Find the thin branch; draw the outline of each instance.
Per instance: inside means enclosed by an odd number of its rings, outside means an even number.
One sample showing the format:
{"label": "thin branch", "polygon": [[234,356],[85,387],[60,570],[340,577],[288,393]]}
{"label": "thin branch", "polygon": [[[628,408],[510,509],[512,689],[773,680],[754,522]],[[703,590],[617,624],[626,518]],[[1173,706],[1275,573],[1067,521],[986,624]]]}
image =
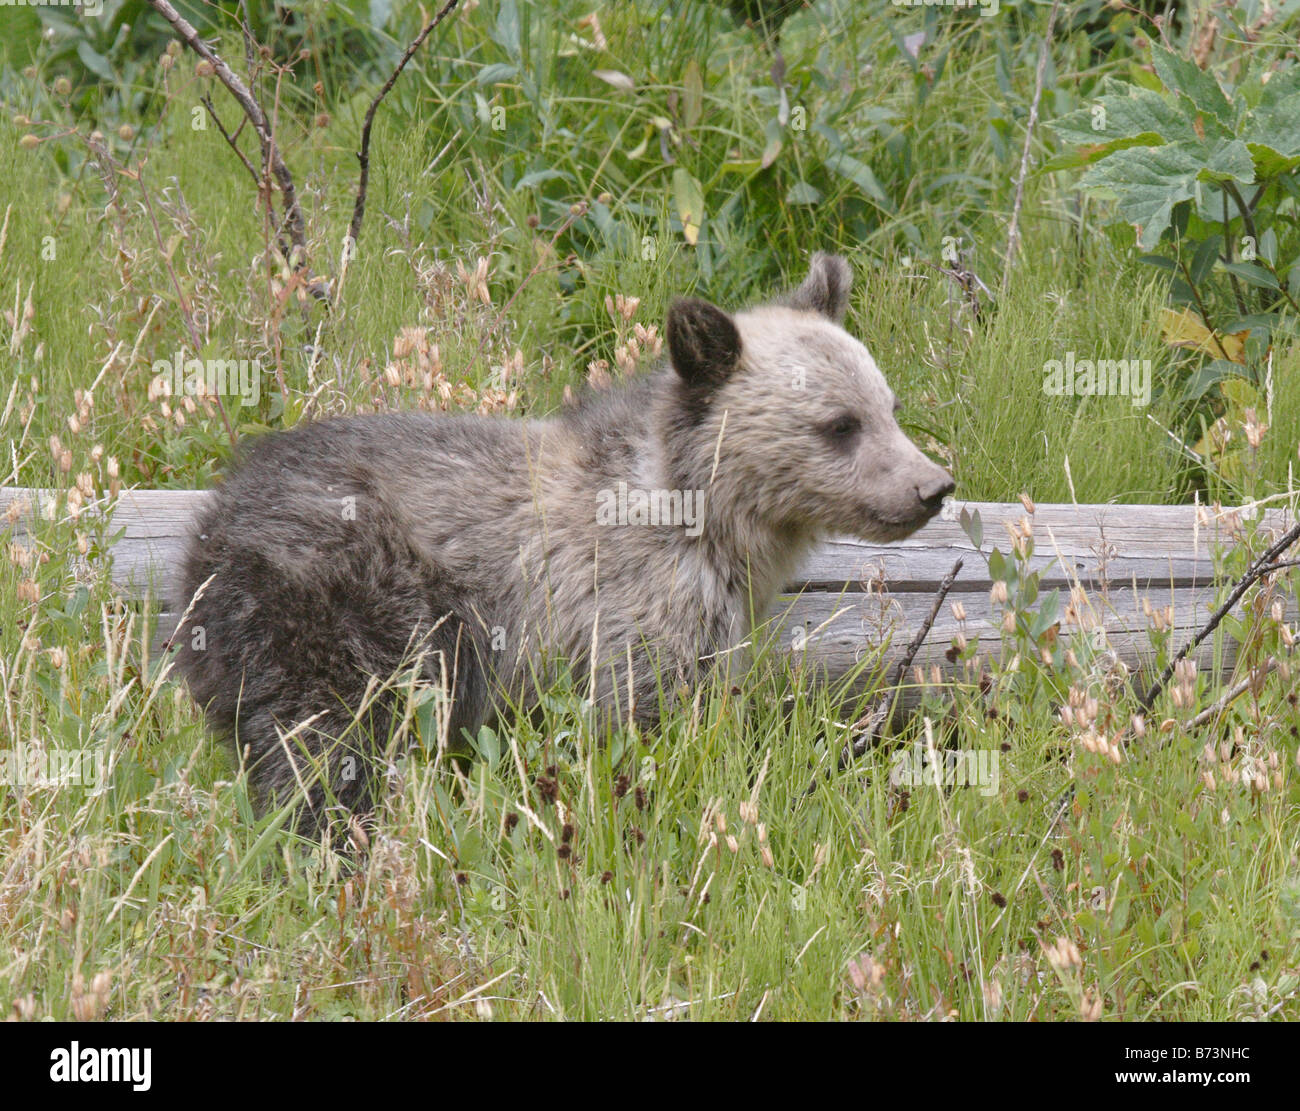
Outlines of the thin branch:
{"label": "thin branch", "polygon": [[236,136],[231,134],[224,126],[218,116],[209,96],[205,93],[200,99],[212,118],[219,132],[249,172],[255,184],[260,185],[261,179],[256,169],[238,146],[236,140]]}
{"label": "thin branch", "polygon": [[1226,351],[1219,334],[1219,329],[1211,322],[1208,310],[1195,284],[1189,267],[1179,250],[1177,263],[1199,311],[1205,328],[1209,331],[1219,350],[1221,357],[1227,361],[1232,361]]}
{"label": "thin branch", "polygon": [[1247,678],[1237,683],[1210,706],[1203,710],[1190,720],[1187,726],[1189,732],[1205,724],[1222,712],[1234,701],[1248,690],[1257,686],[1270,674],[1278,668],[1277,660],[1270,659],[1264,666],[1261,674],[1256,668]]}
{"label": "thin branch", "polygon": [[240,105],[257,134],[261,145],[264,165],[268,166],[281,192],[289,238],[298,255],[295,268],[302,268],[306,263],[307,252],[304,221],[293,178],[284,161],[267,118],[256,98],[224,61],[202,39],[194,27],[166,0],[148,0],[149,5],[162,15],[192,51],[211,64],[217,77]]}
{"label": "thin branch", "polygon": [[902,679],[930,631],[942,605],[964,563],[960,557],[939,585],[929,613],[896,663],[889,681],[870,709],[850,729],[851,742],[842,752],[839,765],[841,770],[853,759],[861,756],[878,737],[885,724],[892,716]]}
{"label": "thin branch", "polygon": [[1013,210],[1008,232],[1008,241],[1000,291],[1004,296],[1009,285],[1010,275],[1019,246],[1019,220],[1023,197],[1024,184],[1028,172],[1031,146],[1038,115],[1043,86],[1045,70],[1060,0],[1054,0],[1050,13],[1036,69],[1035,90],[1027,123],[1026,132],[1019,172],[1017,177]]}
{"label": "thin branch", "polygon": [[449,0],[425,25],[419,34],[409,45],[395,68],[368,108],[364,119],[359,150],[357,154],[360,165],[360,175],[353,213],[349,228],[349,239],[353,250],[358,239],[364,214],[369,172],[369,149],[372,124],[376,111],[411,58],[432,32],[456,7],[460,0]]}
{"label": "thin branch", "polygon": [[1284,536],[1257,559],[1237,583],[1228,597],[1192,639],[1188,641],[1166,667],[1146,693],[1139,697],[1138,703],[1144,710],[1149,710],[1174,673],[1177,664],[1209,636],[1245,593],[1259,579],[1274,572],[1296,566],[1300,561],[1278,562],[1278,558],[1293,544],[1300,539],[1300,523],[1296,523]]}

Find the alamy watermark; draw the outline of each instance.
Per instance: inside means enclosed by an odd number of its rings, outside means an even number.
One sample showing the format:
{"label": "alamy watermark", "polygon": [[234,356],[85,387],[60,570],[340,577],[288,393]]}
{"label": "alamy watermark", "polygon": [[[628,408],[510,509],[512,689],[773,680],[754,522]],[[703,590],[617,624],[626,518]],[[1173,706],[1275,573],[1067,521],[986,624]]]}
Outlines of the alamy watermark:
{"label": "alamy watermark", "polygon": [[74,8],[78,9],[78,14],[92,17],[101,15],[103,11],[103,0],[0,0],[0,7],[51,7]]}
{"label": "alamy watermark", "polygon": [[105,782],[107,765],[104,747],[85,749],[48,748],[43,746],[30,746],[20,743],[16,748],[0,750],[0,784],[16,787],[45,788],[59,786],[81,787],[96,790],[102,788]]}
{"label": "alamy watermark", "polygon": [[980,15],[989,17],[997,15],[1000,9],[1000,0],[892,0],[893,6],[916,8],[923,7],[980,8]]}
{"label": "alamy watermark", "polygon": [[601,526],[618,526],[637,525],[682,527],[687,536],[696,537],[702,533],[705,497],[704,490],[675,490],[659,489],[645,490],[630,486],[624,481],[619,481],[615,489],[602,489],[597,492],[597,503],[596,523]]}
{"label": "alamy watermark", "polygon": [[261,366],[259,359],[185,359],[183,351],[177,350],[171,360],[159,359],[151,365],[156,380],[165,381],[172,397],[238,397],[243,405],[256,405],[260,396]]}
{"label": "alamy watermark", "polygon": [[1150,403],[1152,386],[1152,363],[1150,359],[1077,359],[1074,351],[1067,351],[1064,360],[1052,359],[1043,364],[1043,393],[1053,396],[1128,396],[1134,407],[1144,407]]}
{"label": "alamy watermark", "polygon": [[891,783],[897,787],[977,787],[981,796],[990,797],[996,794],[1000,785],[999,751],[995,749],[936,749],[918,742],[909,749],[900,749],[892,756]]}

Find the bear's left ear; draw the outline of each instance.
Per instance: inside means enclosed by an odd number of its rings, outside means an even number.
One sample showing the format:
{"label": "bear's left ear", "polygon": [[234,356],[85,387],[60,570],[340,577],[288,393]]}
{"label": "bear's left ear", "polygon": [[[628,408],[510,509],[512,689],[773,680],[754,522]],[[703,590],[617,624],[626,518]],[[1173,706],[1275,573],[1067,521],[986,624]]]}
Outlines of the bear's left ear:
{"label": "bear's left ear", "polygon": [[693,389],[710,392],[724,383],[739,363],[741,352],[740,335],[732,318],[723,310],[704,300],[687,298],[675,301],[667,312],[665,331],[672,365],[683,381]]}
{"label": "bear's left ear", "polygon": [[782,299],[787,306],[797,309],[816,312],[837,323],[842,320],[847,308],[853,272],[844,257],[818,252],[812,256],[808,275],[802,284]]}

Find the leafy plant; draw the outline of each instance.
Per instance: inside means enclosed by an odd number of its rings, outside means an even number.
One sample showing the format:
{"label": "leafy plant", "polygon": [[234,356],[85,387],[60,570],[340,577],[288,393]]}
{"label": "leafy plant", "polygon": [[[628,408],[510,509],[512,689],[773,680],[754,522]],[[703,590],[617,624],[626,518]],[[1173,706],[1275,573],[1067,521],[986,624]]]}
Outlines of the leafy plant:
{"label": "leafy plant", "polygon": [[1212,387],[1234,377],[1246,380],[1220,392],[1240,410],[1262,402],[1269,350],[1276,337],[1294,337],[1300,314],[1300,208],[1300,66],[1281,69],[1260,62],[1247,67],[1234,85],[1225,88],[1213,73],[1163,48],[1153,47],[1154,76],[1135,69],[1134,83],[1103,77],[1092,102],[1050,124],[1062,141],[1075,149],[1049,162],[1048,170],[1086,167],[1080,188],[1114,198],[1116,219],[1134,224],[1144,261],[1168,274],[1170,298],[1179,309],[1166,312],[1160,326],[1168,344],[1190,352],[1179,400],[1195,407],[1188,424],[1199,457],[1214,453],[1205,433],[1217,414],[1202,402]]}

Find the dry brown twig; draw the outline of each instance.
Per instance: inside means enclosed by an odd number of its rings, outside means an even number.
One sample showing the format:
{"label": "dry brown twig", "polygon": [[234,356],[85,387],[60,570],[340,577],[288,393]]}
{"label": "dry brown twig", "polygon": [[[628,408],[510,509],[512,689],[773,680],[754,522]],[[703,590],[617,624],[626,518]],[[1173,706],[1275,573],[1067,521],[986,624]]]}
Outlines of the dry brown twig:
{"label": "dry brown twig", "polygon": [[954,583],[964,563],[964,559],[959,558],[938,586],[931,609],[895,665],[889,681],[870,709],[850,727],[850,741],[841,754],[839,766],[842,770],[851,760],[863,755],[870,744],[877,740],[883,728],[892,716],[903,677],[929,633],[946,597]]}
{"label": "dry brown twig", "polygon": [[[193,26],[166,0],[148,0],[149,4],[171,25],[186,46],[212,67],[214,73],[236,101],[256,133],[261,147],[263,170],[260,176],[237,145],[238,129],[232,133],[219,121],[207,95],[202,99],[222,135],[260,186],[273,180],[281,195],[283,213],[276,236],[287,233],[288,243],[281,239],[281,251],[297,273],[307,268],[306,226],[293,177],[283,158],[272,124],[254,93],[212,48],[205,43]],[[419,47],[460,2],[449,0],[425,24],[371,103],[364,119],[359,155],[360,177],[344,255],[345,262],[355,249],[364,213],[369,174],[369,149],[371,126],[378,107]],[[241,21],[251,81],[256,54],[247,22]],[[313,296],[328,303],[326,283],[308,279],[306,286]],[[266,200],[270,208],[270,189]]]}
{"label": "dry brown twig", "polygon": [[1187,641],[1145,693],[1139,696],[1137,704],[1145,710],[1149,710],[1174,673],[1178,663],[1209,636],[1245,593],[1257,580],[1267,575],[1296,566],[1300,561],[1279,561],[1281,556],[1300,539],[1300,523],[1297,523],[1274,544],[1255,560],[1247,571],[1237,582],[1228,597],[1193,637]]}
{"label": "dry brown twig", "polygon": [[460,0],[449,0],[428,22],[409,45],[395,68],[370,105],[364,118],[359,149],[357,155],[360,164],[359,181],[352,218],[349,227],[349,244],[353,250],[358,239],[364,213],[369,174],[369,148],[372,123],[378,106],[391,89],[411,58],[432,32],[456,7]]}

